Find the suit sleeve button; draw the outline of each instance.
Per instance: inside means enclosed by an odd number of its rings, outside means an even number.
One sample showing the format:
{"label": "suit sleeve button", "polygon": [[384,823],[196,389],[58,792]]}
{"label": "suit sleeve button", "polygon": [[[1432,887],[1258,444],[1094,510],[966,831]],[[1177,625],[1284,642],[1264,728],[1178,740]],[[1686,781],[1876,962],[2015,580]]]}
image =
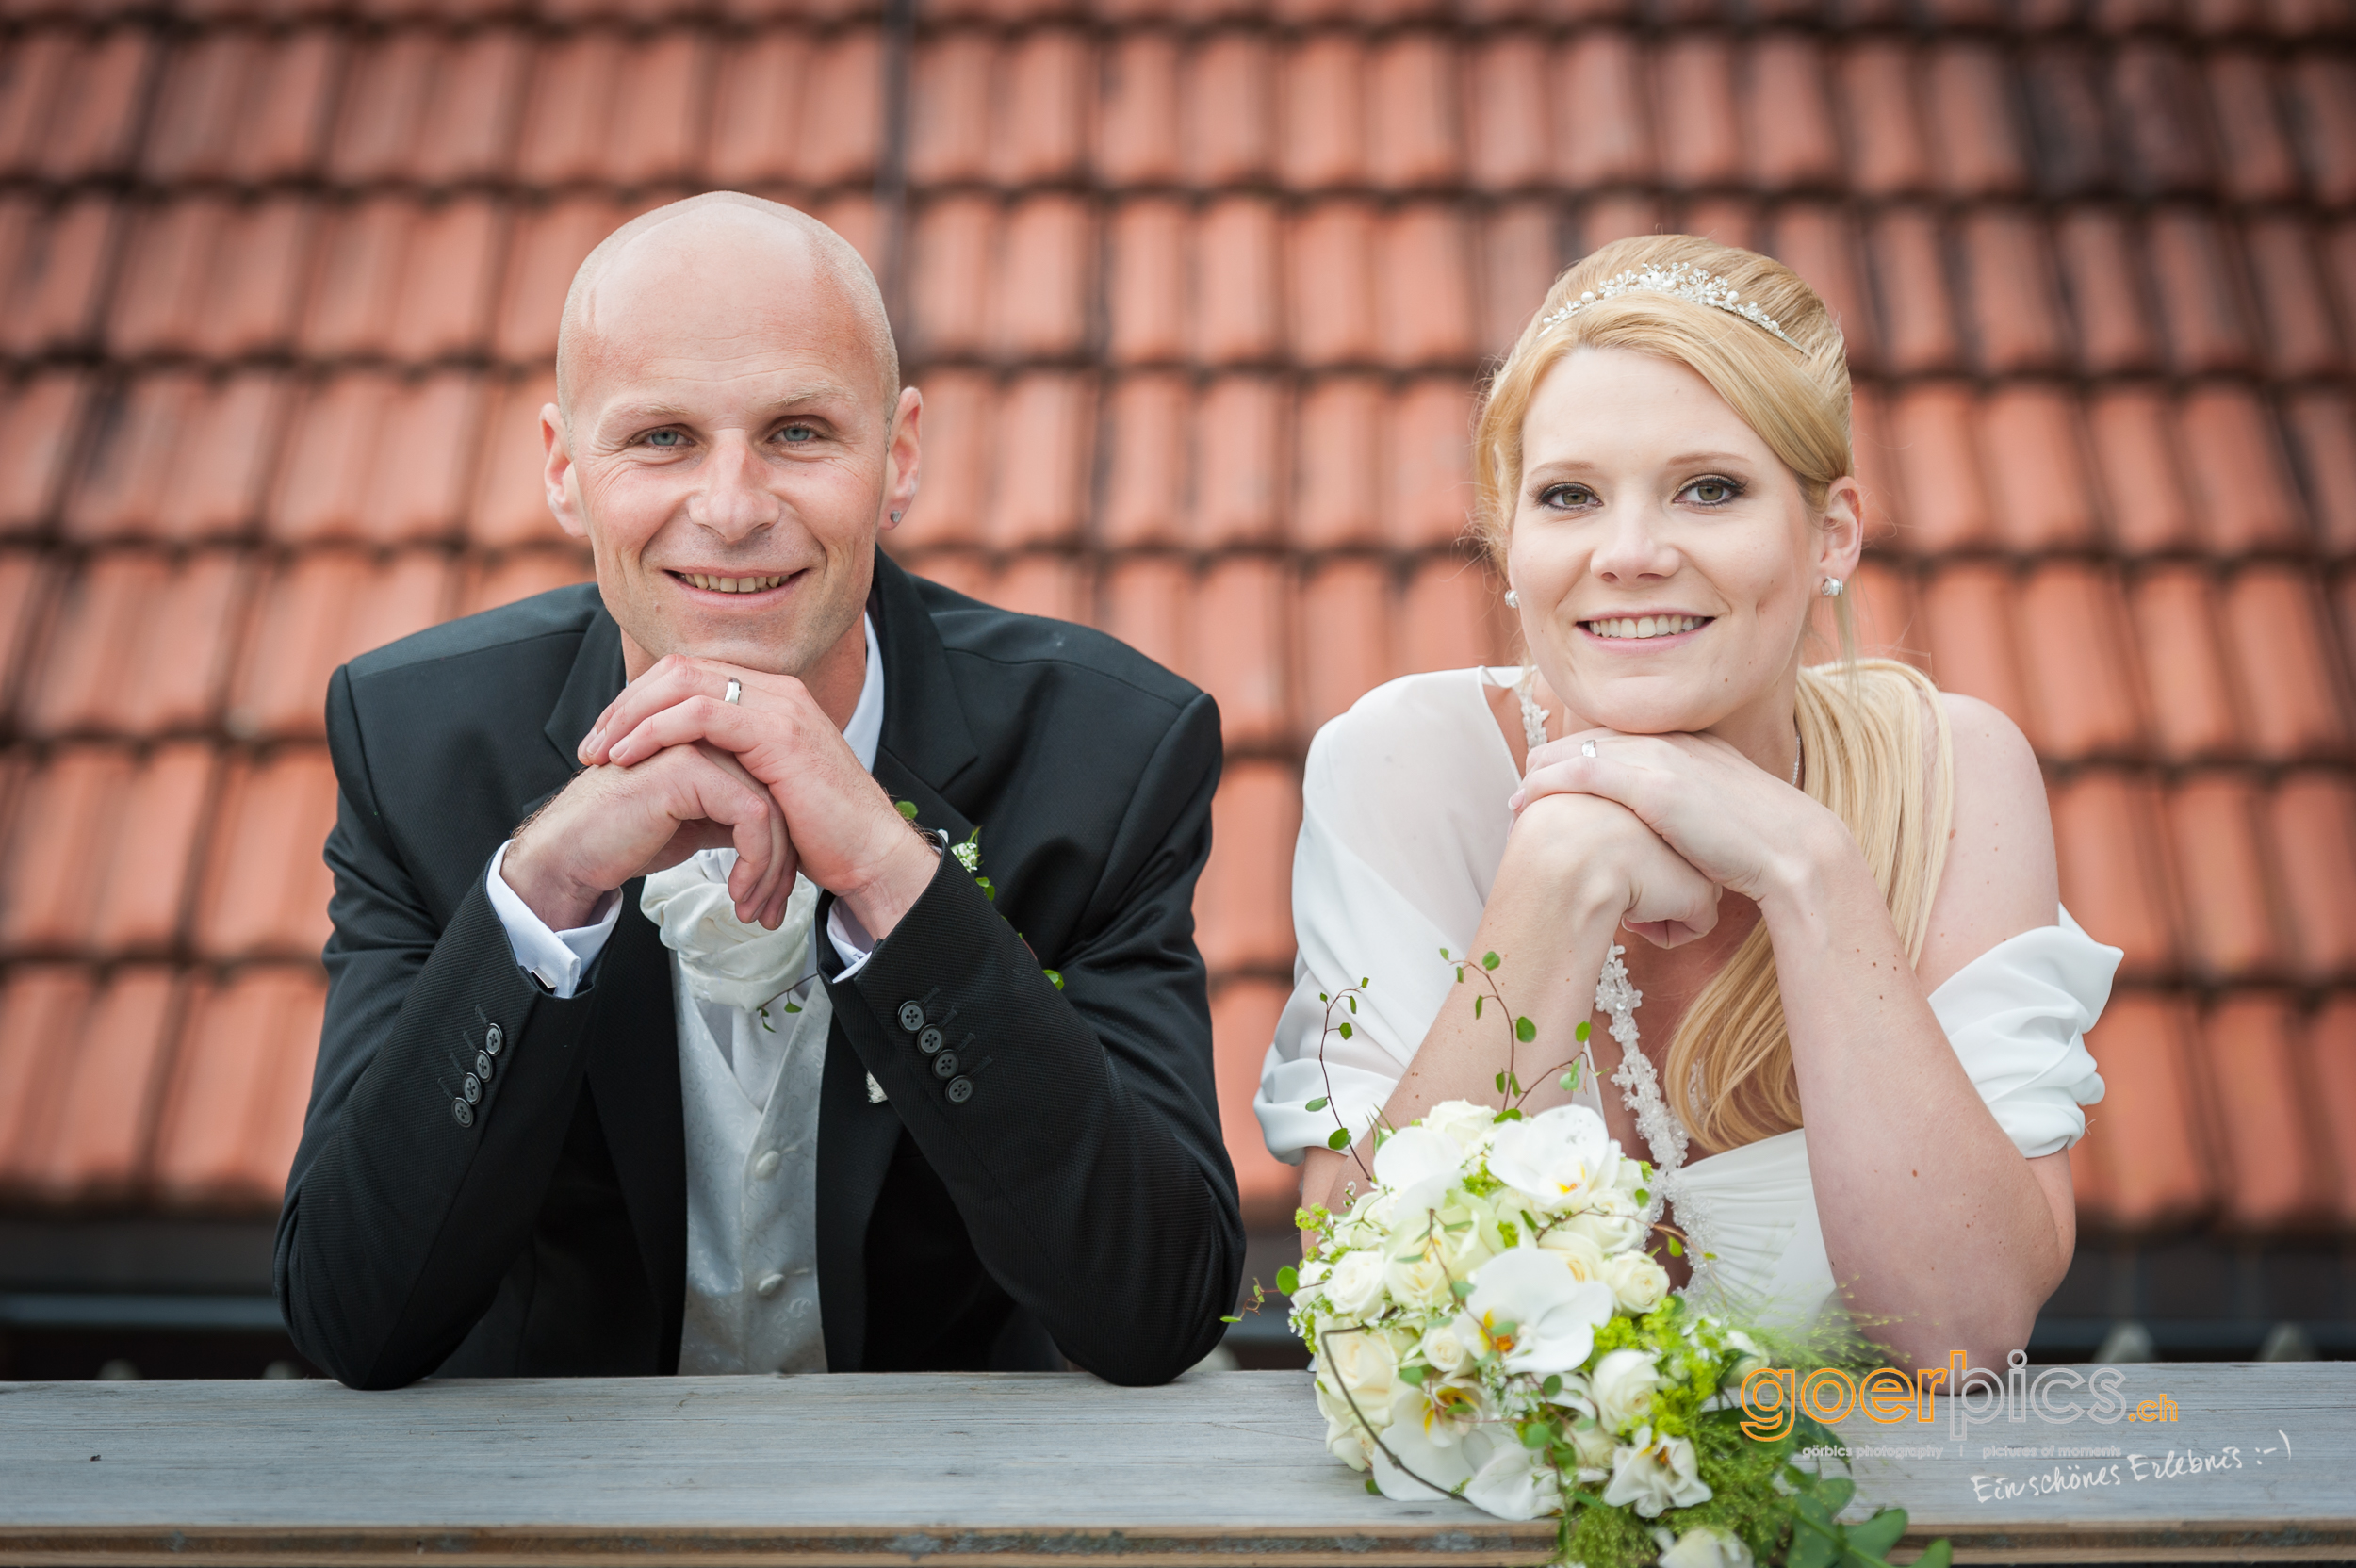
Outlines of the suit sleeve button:
{"label": "suit sleeve button", "polygon": [[922,1006],[914,999],[903,1003],[898,1010],[898,1022],[903,1029],[913,1034],[923,1029],[925,1024],[925,1015]]}
{"label": "suit sleeve button", "polygon": [[504,1039],[503,1032],[499,1025],[493,1023],[486,1028],[483,1039],[483,1051],[493,1057],[498,1056],[503,1049]]}
{"label": "suit sleeve button", "polygon": [[959,1065],[957,1054],[952,1051],[944,1051],[934,1057],[932,1066],[937,1077],[947,1079],[957,1075]]}
{"label": "suit sleeve button", "polygon": [[453,1098],[452,1110],[453,1119],[461,1128],[470,1128],[473,1124],[475,1118],[474,1110],[465,1098]]}
{"label": "suit sleeve button", "polygon": [[462,1086],[463,1100],[470,1106],[480,1102],[483,1091],[481,1080],[475,1074],[469,1073],[465,1077]]}
{"label": "suit sleeve button", "polygon": [[478,1078],[487,1081],[494,1075],[495,1064],[488,1052],[479,1052],[475,1063],[475,1073]]}
{"label": "suit sleeve button", "polygon": [[973,1093],[973,1086],[970,1078],[959,1076],[951,1080],[946,1087],[946,1097],[952,1103],[962,1104],[970,1099]]}
{"label": "suit sleeve button", "polygon": [[918,1036],[916,1044],[921,1051],[928,1055],[941,1051],[946,1037],[937,1025],[926,1025]]}

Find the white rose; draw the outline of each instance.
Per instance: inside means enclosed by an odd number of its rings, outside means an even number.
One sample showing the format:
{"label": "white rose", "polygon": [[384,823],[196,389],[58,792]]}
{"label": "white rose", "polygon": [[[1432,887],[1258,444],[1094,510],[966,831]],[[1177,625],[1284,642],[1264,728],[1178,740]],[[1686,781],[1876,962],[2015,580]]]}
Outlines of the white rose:
{"label": "white rose", "polygon": [[1358,1250],[1346,1253],[1335,1262],[1322,1290],[1325,1298],[1338,1314],[1353,1320],[1379,1311],[1383,1299],[1385,1263],[1382,1252],[1373,1250]]}
{"label": "white rose", "polygon": [[1599,1420],[1611,1432],[1625,1433],[1649,1421],[1653,1397],[1659,1388],[1658,1359],[1650,1353],[1633,1349],[1616,1349],[1604,1356],[1592,1372],[1591,1389]]}
{"label": "white rose", "polygon": [[1454,1141],[1461,1150],[1468,1153],[1480,1149],[1496,1125],[1494,1109],[1477,1102],[1458,1100],[1441,1102],[1430,1108],[1419,1120],[1419,1126],[1442,1133]]}
{"label": "white rose", "polygon": [[1755,1560],[1747,1544],[1731,1532],[1716,1526],[1697,1526],[1677,1538],[1674,1544],[1663,1550],[1659,1559],[1660,1568],[1754,1568]]}
{"label": "white rose", "polygon": [[1615,1450],[1612,1475],[1602,1497],[1606,1506],[1632,1506],[1640,1516],[1653,1519],[1671,1507],[1692,1507],[1711,1497],[1712,1490],[1698,1478],[1698,1459],[1691,1443],[1681,1438],[1656,1437],[1649,1427],[1639,1429],[1634,1444]]}
{"label": "white rose", "polygon": [[1727,1348],[1739,1353],[1739,1357],[1726,1375],[1727,1381],[1738,1383],[1752,1372],[1770,1364],[1767,1353],[1750,1335],[1735,1329],[1726,1332],[1726,1339]]}
{"label": "white rose", "polygon": [[1427,1255],[1403,1261],[1395,1259],[1385,1266],[1384,1282],[1392,1300],[1414,1311],[1435,1311],[1454,1304],[1450,1272],[1440,1259]]}
{"label": "white rose", "polygon": [[1603,1264],[1602,1280],[1612,1288],[1620,1308],[1632,1315],[1643,1315],[1657,1307],[1668,1291],[1670,1281],[1665,1269],[1650,1257],[1640,1251],[1629,1251],[1615,1255]]}
{"label": "white rose", "polygon": [[[1327,1375],[1337,1378],[1366,1419],[1378,1427],[1387,1423],[1390,1406],[1399,1385],[1397,1380],[1398,1356],[1384,1335],[1363,1332],[1337,1332],[1320,1336],[1321,1388]],[[1337,1400],[1347,1412],[1350,1400]]]}
{"label": "white rose", "polygon": [[1487,1162],[1490,1174],[1546,1211],[1558,1213],[1581,1206],[1598,1190],[1610,1190],[1618,1174],[1619,1153],[1599,1115],[1585,1106],[1566,1103],[1528,1119],[1502,1124],[1494,1133]]}
{"label": "white rose", "polygon": [[1585,1208],[1564,1222],[1564,1228],[1591,1238],[1607,1255],[1625,1251],[1639,1245],[1646,1231],[1631,1198],[1615,1190],[1594,1195]]}
{"label": "white rose", "polygon": [[1473,1353],[1458,1333],[1454,1322],[1435,1326],[1423,1335],[1420,1344],[1421,1358],[1433,1373],[1444,1379],[1458,1377],[1473,1365]]}
{"label": "white rose", "polygon": [[1373,1443],[1366,1429],[1340,1395],[1328,1387],[1326,1377],[1319,1375],[1315,1384],[1317,1408],[1327,1420],[1325,1444],[1330,1453],[1355,1470],[1367,1469]]}
{"label": "white rose", "polygon": [[1539,1249],[1562,1258],[1574,1278],[1582,1281],[1602,1281],[1609,1282],[1603,1250],[1592,1237],[1566,1223],[1550,1228],[1538,1243]]}
{"label": "white rose", "polygon": [[1606,1479],[1612,1468],[1617,1446],[1612,1434],[1598,1421],[1580,1429],[1574,1426],[1571,1441],[1578,1453],[1579,1478],[1582,1484],[1590,1484]]}

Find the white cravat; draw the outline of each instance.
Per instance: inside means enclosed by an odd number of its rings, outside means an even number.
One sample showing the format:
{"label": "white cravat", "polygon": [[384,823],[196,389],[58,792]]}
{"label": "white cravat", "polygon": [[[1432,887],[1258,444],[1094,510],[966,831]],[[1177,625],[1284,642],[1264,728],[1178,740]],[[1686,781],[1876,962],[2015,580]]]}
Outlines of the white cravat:
{"label": "white cravat", "polygon": [[[688,1209],[688,1264],[679,1369],[683,1373],[825,1371],[826,1364],[816,1271],[815,1173],[820,1086],[832,1007],[810,957],[800,986],[764,1009],[698,999],[677,951],[671,956],[684,1123]],[[486,888],[519,964],[560,998],[571,997],[610,936],[621,912],[617,898],[594,925],[556,933],[538,918],[500,876],[504,844],[491,861]],[[872,772],[882,728],[884,692],[879,648],[871,618],[865,623],[865,673],[859,696],[843,735],[856,756]],[[873,944],[837,903],[826,929],[848,976],[866,961]],[[736,858],[732,849],[701,852],[691,863],[707,882],[725,883]],[[793,899],[807,923],[816,891]]]}

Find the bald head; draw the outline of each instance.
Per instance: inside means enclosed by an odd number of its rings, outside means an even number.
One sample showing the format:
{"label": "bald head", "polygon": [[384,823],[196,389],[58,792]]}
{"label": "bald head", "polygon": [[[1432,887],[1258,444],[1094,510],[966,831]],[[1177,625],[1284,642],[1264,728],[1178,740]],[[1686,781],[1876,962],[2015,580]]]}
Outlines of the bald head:
{"label": "bald head", "polygon": [[707,192],[646,212],[609,235],[584,260],[570,285],[560,323],[557,357],[557,405],[569,429],[577,398],[608,342],[618,332],[641,338],[666,300],[718,293],[756,304],[743,323],[747,334],[761,330],[758,302],[764,299],[802,315],[801,306],[815,306],[848,334],[859,354],[872,364],[877,408],[888,411],[901,387],[896,346],[879,288],[865,260],[838,233],[806,214],[781,204],[737,192]]}

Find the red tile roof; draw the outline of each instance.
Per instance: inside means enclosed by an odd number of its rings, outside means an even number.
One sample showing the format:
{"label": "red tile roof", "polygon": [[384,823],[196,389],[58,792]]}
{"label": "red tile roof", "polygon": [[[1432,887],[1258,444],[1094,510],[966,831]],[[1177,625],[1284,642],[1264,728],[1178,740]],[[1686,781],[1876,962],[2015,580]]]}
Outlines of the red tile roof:
{"label": "red tile roof", "polygon": [[1281,1216],[1287,1175],[1258,1152],[1249,1092],[1292,956],[1285,896],[1301,756],[1313,727],[1391,673],[1512,657],[1496,583],[1464,545],[1471,386],[1566,260],[1623,234],[1681,224],[1784,255],[1841,315],[1857,374],[1856,447],[1875,541],[1853,588],[1861,641],[2007,709],[2048,764],[2065,898],[2129,959],[2095,1045],[2112,1089],[2074,1161],[2090,1226],[2355,1227],[2356,998],[2356,18],[2346,0],[925,0],[905,39],[868,0],[520,0],[480,18],[430,0],[193,0],[165,10],[8,0],[0,39],[0,1203],[268,1206],[297,1128],[318,1010],[331,779],[320,744],[324,679],[337,662],[413,629],[588,576],[546,513],[539,433],[562,293],[581,255],[629,214],[706,185],[775,193],[836,222],[893,286],[909,375],[927,394],[925,496],[890,545],[918,568],[987,598],[1108,627],[1219,696],[1231,754],[1198,914],[1214,984],[1223,1110],[1255,1212]]}

